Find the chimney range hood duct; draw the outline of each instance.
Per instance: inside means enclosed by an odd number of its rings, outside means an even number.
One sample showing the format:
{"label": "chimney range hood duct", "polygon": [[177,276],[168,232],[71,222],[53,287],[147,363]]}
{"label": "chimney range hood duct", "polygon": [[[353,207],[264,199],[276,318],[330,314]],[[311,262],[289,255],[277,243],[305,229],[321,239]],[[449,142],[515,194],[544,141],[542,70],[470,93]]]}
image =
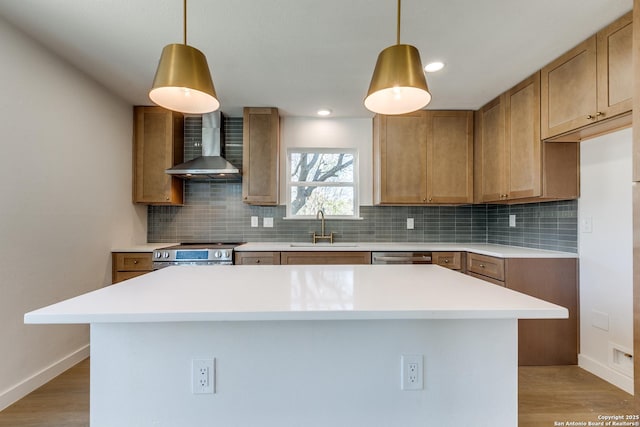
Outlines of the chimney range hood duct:
{"label": "chimney range hood duct", "polygon": [[240,179],[240,170],[221,156],[221,150],[223,146],[222,114],[218,111],[202,115],[202,156],[175,166],[165,171],[168,174],[185,179],[201,180],[216,179]]}

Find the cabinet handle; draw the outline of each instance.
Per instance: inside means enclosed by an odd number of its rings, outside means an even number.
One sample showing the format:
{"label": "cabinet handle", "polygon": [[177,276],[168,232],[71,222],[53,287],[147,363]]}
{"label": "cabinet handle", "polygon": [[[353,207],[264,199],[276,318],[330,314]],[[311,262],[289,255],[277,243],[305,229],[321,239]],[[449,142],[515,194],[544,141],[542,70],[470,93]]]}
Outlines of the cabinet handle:
{"label": "cabinet handle", "polygon": [[134,260],[133,262],[134,264],[138,264],[138,260]]}
{"label": "cabinet handle", "polygon": [[171,199],[168,197],[166,197],[166,201],[169,201]]}
{"label": "cabinet handle", "polygon": [[447,260],[446,258],[444,261],[445,264],[448,264],[449,262],[448,258]]}
{"label": "cabinet handle", "polygon": [[432,197],[429,197],[428,201],[431,202],[432,201]]}
{"label": "cabinet handle", "polygon": [[261,260],[256,260],[256,264],[260,264]]}
{"label": "cabinet handle", "polygon": [[596,118],[597,117],[604,115],[604,113],[602,112],[597,112],[596,114]]}
{"label": "cabinet handle", "polygon": [[590,114],[585,117],[589,120],[591,120],[595,119],[595,116]]}
{"label": "cabinet handle", "polygon": [[480,264],[478,265],[482,268],[485,268],[485,265],[484,264]]}

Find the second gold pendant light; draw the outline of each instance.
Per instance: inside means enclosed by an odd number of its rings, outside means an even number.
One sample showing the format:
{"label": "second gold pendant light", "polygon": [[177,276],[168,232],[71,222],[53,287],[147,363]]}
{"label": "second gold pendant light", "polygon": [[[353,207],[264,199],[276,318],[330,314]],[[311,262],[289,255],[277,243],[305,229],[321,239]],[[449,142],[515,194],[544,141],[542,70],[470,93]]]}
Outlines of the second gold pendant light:
{"label": "second gold pendant light", "polygon": [[183,0],[183,18],[184,44],[171,44],[164,47],[149,96],[153,102],[165,108],[189,114],[203,114],[217,110],[220,105],[215,90],[205,55],[199,50],[187,44],[187,0]]}
{"label": "second gold pendant light", "polygon": [[420,58],[419,51],[413,45],[400,44],[400,34],[401,0],[397,1],[397,43],[385,49],[379,54],[367,95],[364,101],[365,107],[370,111],[381,114],[392,115],[408,113],[424,108],[431,100],[431,95],[428,89],[426,79]]}

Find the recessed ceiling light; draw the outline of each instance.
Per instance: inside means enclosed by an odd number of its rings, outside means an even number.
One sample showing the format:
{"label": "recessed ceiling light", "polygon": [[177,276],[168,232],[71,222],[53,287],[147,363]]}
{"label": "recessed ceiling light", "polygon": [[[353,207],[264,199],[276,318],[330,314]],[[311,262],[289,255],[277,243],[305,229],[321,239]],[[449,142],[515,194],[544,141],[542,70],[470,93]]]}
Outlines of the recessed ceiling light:
{"label": "recessed ceiling light", "polygon": [[432,62],[428,64],[427,64],[424,68],[426,72],[435,72],[440,70],[444,68],[444,63],[440,62]]}
{"label": "recessed ceiling light", "polygon": [[317,112],[318,115],[321,116],[328,116],[333,112],[329,109],[319,109]]}

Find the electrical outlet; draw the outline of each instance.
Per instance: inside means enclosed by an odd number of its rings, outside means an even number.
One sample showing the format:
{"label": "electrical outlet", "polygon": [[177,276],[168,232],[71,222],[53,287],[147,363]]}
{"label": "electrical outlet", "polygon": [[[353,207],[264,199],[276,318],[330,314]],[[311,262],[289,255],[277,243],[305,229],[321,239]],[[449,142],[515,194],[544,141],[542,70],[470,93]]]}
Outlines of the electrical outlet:
{"label": "electrical outlet", "polygon": [[407,223],[406,228],[409,230],[413,230],[414,228],[414,218],[407,218]]}
{"label": "electrical outlet", "polygon": [[213,394],[215,391],[215,359],[194,359],[192,362],[192,390],[193,394]]}
{"label": "electrical outlet", "polygon": [[516,227],[516,215],[514,214],[509,214],[509,227]]}
{"label": "electrical outlet", "polygon": [[257,228],[259,225],[259,217],[257,216],[251,216],[251,227],[253,228]]}
{"label": "electrical outlet", "polygon": [[419,390],[423,389],[423,355],[401,355],[401,390]]}

